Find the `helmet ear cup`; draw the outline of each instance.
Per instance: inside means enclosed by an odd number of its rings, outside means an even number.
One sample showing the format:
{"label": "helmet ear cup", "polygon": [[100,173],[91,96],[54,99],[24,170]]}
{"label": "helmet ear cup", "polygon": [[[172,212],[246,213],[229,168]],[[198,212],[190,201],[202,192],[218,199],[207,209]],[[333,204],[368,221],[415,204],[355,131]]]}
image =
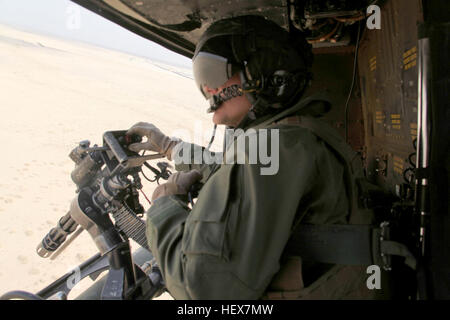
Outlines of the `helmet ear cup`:
{"label": "helmet ear cup", "polygon": [[309,74],[306,70],[306,66],[301,63],[301,57],[290,48],[281,46],[276,48],[272,47],[266,47],[256,51],[249,55],[245,70],[247,71],[247,78],[252,80],[253,83],[258,82],[260,85],[259,89],[255,91],[255,96],[263,98],[268,104],[277,104],[272,107],[278,108],[299,96],[309,81]]}
{"label": "helmet ear cup", "polygon": [[[281,107],[281,105],[298,96],[299,91],[303,91],[306,82],[301,76],[306,76],[310,61],[305,61],[303,55],[309,51],[299,52],[298,49],[299,45],[305,44],[300,40],[295,42],[288,34],[270,25],[265,25],[259,29],[255,29],[251,26],[243,26],[243,32],[238,34],[231,35],[230,39],[234,60],[238,62],[245,73],[245,81],[242,86],[251,88],[254,99],[259,98],[269,104],[276,104],[276,108]],[[283,72],[286,74],[279,76],[278,72]],[[283,80],[281,81],[273,81],[277,79]],[[260,85],[256,90],[256,84]]]}

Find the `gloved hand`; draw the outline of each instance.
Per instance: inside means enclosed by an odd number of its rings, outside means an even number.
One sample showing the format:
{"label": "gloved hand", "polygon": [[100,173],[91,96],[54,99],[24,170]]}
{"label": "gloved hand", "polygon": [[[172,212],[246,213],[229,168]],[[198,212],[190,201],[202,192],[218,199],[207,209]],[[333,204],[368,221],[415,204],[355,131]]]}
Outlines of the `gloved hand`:
{"label": "gloved hand", "polygon": [[201,180],[202,176],[201,172],[197,170],[192,170],[187,172],[181,171],[175,173],[170,176],[167,183],[159,185],[154,191],[152,197],[152,202],[157,199],[164,196],[175,195],[186,195],[189,191],[192,185],[197,182]]}
{"label": "gloved hand", "polygon": [[163,134],[157,127],[152,124],[143,122],[139,122],[131,127],[127,132],[127,135],[131,135],[135,134],[143,137],[147,137],[147,141],[142,143],[135,143],[131,144],[128,148],[132,151],[137,152],[144,150],[154,151],[164,155],[171,161],[171,153],[174,146],[181,142],[181,140],[177,138],[171,138]]}

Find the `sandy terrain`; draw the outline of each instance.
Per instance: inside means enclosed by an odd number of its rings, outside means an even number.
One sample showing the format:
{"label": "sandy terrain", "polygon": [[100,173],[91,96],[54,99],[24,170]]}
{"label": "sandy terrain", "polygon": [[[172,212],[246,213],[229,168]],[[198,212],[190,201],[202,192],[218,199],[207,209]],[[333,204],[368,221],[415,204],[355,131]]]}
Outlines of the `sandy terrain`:
{"label": "sandy terrain", "polygon": [[[205,145],[212,128],[210,116],[205,113],[207,104],[188,76],[190,71],[154,63],[145,59],[78,43],[73,43],[19,31],[0,25],[0,118],[2,154],[0,160],[1,175],[0,192],[0,294],[13,289],[20,289],[35,292],[98,252],[86,231],[54,261],[39,257],[34,250],[45,235],[68,210],[70,201],[75,197],[75,186],[69,176],[75,164],[67,156],[80,140],[88,139],[93,143],[101,143],[102,132],[127,129],[138,121],[152,122],[169,135],[176,135],[181,128],[193,134],[195,130],[202,133]],[[151,196],[154,185],[146,184],[146,195]],[[220,135],[216,140],[213,149],[220,148]]]}

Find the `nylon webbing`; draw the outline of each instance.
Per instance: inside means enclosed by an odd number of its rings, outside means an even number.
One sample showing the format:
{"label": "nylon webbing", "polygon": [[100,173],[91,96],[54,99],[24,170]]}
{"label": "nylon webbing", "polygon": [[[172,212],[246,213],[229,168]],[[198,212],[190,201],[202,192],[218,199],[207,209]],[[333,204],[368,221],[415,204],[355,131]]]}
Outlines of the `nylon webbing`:
{"label": "nylon webbing", "polygon": [[348,265],[369,265],[373,264],[374,260],[372,256],[372,226],[366,225],[319,225],[299,224],[284,250],[289,255],[296,255],[301,256],[303,260],[315,262]]}
{"label": "nylon webbing", "polygon": [[381,238],[381,229],[370,225],[321,225],[299,224],[296,228],[285,248],[285,254],[290,255],[299,256],[305,261],[313,261],[318,263],[322,263],[346,265],[377,265],[384,266],[383,256],[400,256],[405,258],[405,263],[415,271],[418,262],[407,246],[399,242]]}

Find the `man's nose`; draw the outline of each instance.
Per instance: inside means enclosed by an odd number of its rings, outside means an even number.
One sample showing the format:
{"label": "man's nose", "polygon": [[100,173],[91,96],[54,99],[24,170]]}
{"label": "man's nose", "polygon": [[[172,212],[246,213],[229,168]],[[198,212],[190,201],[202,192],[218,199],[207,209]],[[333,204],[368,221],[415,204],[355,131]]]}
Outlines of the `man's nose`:
{"label": "man's nose", "polygon": [[206,92],[213,95],[214,95],[220,92],[219,88],[209,88],[208,86],[204,86],[204,88],[205,92]]}

